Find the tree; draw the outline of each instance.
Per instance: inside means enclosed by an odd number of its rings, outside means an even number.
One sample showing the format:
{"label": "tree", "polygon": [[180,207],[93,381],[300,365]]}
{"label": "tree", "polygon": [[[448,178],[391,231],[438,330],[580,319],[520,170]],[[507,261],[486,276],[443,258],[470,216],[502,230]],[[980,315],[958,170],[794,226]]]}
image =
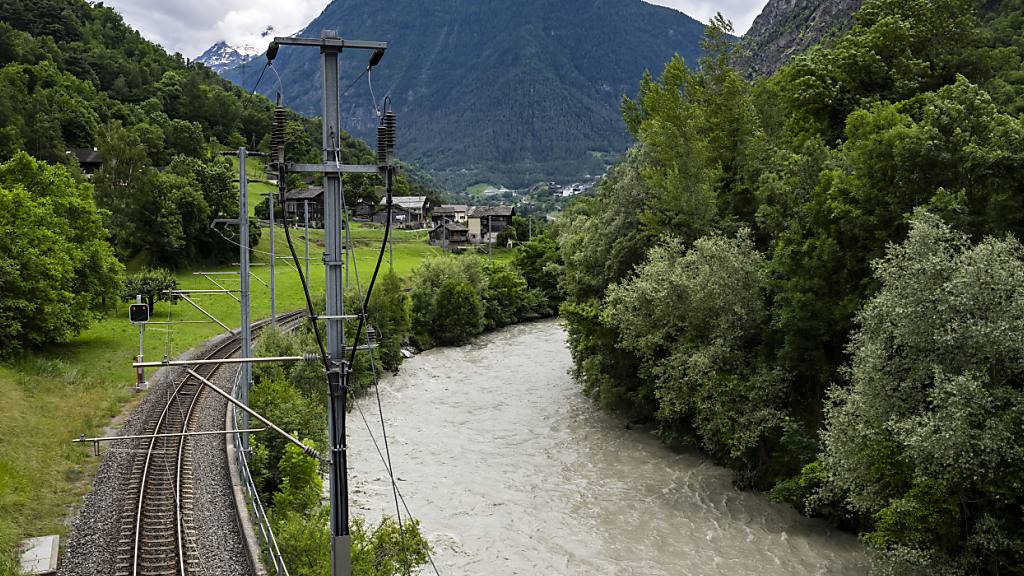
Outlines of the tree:
{"label": "tree", "polygon": [[392,272],[383,276],[379,285],[373,291],[368,309],[370,321],[377,331],[379,357],[384,368],[392,371],[397,370],[402,358],[401,345],[411,329],[410,298],[405,292],[397,275]]}
{"label": "tree", "polygon": [[125,129],[120,122],[115,121],[104,126],[100,132],[98,148],[104,159],[103,167],[96,173],[94,180],[97,204],[107,211],[108,224],[113,233],[113,242],[120,252],[125,255],[133,253],[143,241],[143,237],[149,234],[148,223],[144,218],[145,210],[150,207],[152,200],[144,196],[144,183],[150,176],[150,165],[146,150],[136,135]]}
{"label": "tree", "polygon": [[762,361],[761,347],[768,324],[767,287],[764,257],[754,249],[750,233],[744,229],[736,238],[713,236],[698,239],[687,252],[678,239],[668,239],[654,247],[634,277],[609,288],[605,321],[621,334],[619,345],[640,357],[640,376],[653,382],[659,408],[656,416],[665,435],[683,440],[692,432],[698,445],[717,458],[742,464],[750,482],[757,477],[748,471],[764,467],[787,429],[792,427],[786,411],[787,380],[784,374]]}
{"label": "tree", "polygon": [[513,260],[513,264],[523,276],[529,288],[540,290],[549,305],[556,307],[560,303],[562,298],[558,283],[562,273],[562,263],[556,241],[544,234],[536,236],[531,240],[520,245],[516,251]]}
{"label": "tree", "polygon": [[122,297],[127,301],[134,301],[136,295],[143,295],[152,313],[156,301],[170,301],[171,297],[166,292],[178,288],[177,280],[171,272],[165,269],[144,268],[138,272],[128,275],[125,279]]}
{"label": "tree", "polygon": [[487,284],[481,295],[484,306],[485,328],[489,330],[502,327],[517,322],[528,311],[524,307],[527,303],[528,286],[526,281],[518,271],[510,265],[499,262],[490,262],[484,265],[484,270],[487,276]]}
{"label": "tree", "polygon": [[123,267],[115,258],[107,241],[108,233],[103,224],[103,215],[93,202],[91,185],[77,181],[63,166],[53,166],[33,159],[25,153],[20,153],[0,167],[0,315],[0,338],[4,343],[2,355],[10,354],[24,347],[38,347],[46,344],[65,341],[90,325],[95,318],[115,301],[123,274]]}
{"label": "tree", "polygon": [[1024,424],[1024,248],[1015,238],[987,238],[976,245],[928,212],[916,211],[907,240],[892,247],[872,267],[882,287],[857,316],[858,328],[850,342],[849,387],[831,389],[822,460],[828,473],[822,496],[841,499],[849,508],[874,520],[866,538],[880,553],[881,569],[890,574],[998,574],[1018,572],[1024,567],[1024,521],[1019,512],[1024,503],[1024,445],[1020,433]]}
{"label": "tree", "polygon": [[432,313],[432,326],[431,337],[442,345],[455,345],[464,343],[473,336],[480,333],[485,328],[484,305],[479,295],[469,281],[454,279],[448,279],[441,284],[435,297]]}

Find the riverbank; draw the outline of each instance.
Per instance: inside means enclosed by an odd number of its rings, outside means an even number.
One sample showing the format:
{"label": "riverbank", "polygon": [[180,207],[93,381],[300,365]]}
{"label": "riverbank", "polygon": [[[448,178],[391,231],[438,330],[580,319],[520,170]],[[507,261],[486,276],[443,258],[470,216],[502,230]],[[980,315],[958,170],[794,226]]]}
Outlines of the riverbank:
{"label": "riverbank", "polygon": [[[559,320],[549,320],[517,325],[479,337],[466,347],[433,349],[405,362],[400,373],[382,380],[381,391],[397,482],[433,547],[442,573],[524,574],[765,575],[863,575],[867,570],[863,548],[856,538],[755,493],[735,490],[730,472],[695,455],[670,451],[648,432],[627,430],[623,420],[599,411],[568,374],[573,365]],[[354,512],[371,517],[395,512],[386,473],[357,411],[349,428]],[[364,398],[359,403],[379,440],[379,421],[374,398]]]}

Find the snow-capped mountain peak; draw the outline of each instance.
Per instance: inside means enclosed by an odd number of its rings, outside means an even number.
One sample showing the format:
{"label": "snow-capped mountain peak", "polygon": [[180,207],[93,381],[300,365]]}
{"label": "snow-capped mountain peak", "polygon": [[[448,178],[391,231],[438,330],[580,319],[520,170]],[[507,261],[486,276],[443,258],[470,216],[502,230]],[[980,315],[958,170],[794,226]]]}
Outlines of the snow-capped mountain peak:
{"label": "snow-capped mountain peak", "polygon": [[195,60],[204,64],[219,74],[224,71],[232,69],[251,60],[262,52],[262,48],[249,44],[235,46],[221,40],[213,45]]}

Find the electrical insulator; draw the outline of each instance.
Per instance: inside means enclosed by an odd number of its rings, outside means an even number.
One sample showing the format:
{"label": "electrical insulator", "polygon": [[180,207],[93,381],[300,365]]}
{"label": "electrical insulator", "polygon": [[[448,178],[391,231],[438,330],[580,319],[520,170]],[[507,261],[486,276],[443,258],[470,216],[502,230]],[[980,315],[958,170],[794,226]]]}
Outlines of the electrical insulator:
{"label": "electrical insulator", "polygon": [[384,124],[386,136],[387,148],[387,156],[388,164],[393,164],[395,160],[396,125],[396,116],[394,112],[389,111],[384,114]]}
{"label": "electrical insulator", "polygon": [[274,110],[271,138],[271,147],[274,160],[279,163],[284,162],[285,127],[287,120],[287,110],[282,106],[278,105]]}
{"label": "electrical insulator", "polygon": [[381,123],[377,128],[377,160],[378,166],[383,167],[388,165],[388,154],[386,128]]}

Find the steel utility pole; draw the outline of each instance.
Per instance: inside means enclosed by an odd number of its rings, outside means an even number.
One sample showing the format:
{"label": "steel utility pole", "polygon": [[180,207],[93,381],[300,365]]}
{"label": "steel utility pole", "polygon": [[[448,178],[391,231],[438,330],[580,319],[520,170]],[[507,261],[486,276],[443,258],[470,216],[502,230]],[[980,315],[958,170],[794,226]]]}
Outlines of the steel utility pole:
{"label": "steel utility pole", "polygon": [[[270,193],[268,196],[270,231],[269,237],[270,245],[270,277],[269,281],[271,312],[271,324],[276,326],[276,294],[275,285],[276,273],[275,275],[276,259],[275,230],[275,216],[274,193]],[[285,184],[282,181],[278,186],[282,188]]]}
{"label": "steel utility pole", "polygon": [[305,277],[308,283],[309,281],[309,210],[308,212],[309,204],[308,199],[304,201],[304,217],[305,239]]}
{"label": "steel utility pole", "polygon": [[[272,62],[282,45],[317,47],[321,53],[323,165],[286,165],[289,170],[297,172],[320,172],[324,174],[324,204],[326,309],[327,335],[327,354],[329,393],[328,425],[330,452],[330,482],[331,576],[351,576],[351,539],[349,527],[347,456],[345,421],[347,386],[350,367],[345,356],[345,319],[357,316],[345,316],[343,300],[347,255],[343,241],[344,199],[341,172],[376,173],[382,167],[342,165],[340,161],[340,133],[339,56],[343,49],[365,49],[373,51],[368,68],[375,66],[383,56],[387,43],[343,40],[334,30],[323,30],[320,38],[275,37],[268,48],[267,56]],[[285,170],[283,159],[279,158],[279,174],[284,178]]]}
{"label": "steel utility pole", "polygon": [[[248,205],[248,182],[246,170],[247,149],[242,146],[238,151],[240,170],[239,227],[240,243],[240,292],[239,297],[241,312],[241,357],[246,358],[251,358],[250,282],[250,265]],[[241,384],[239,388],[240,402],[247,407],[249,392],[252,382],[252,367],[250,363],[243,363],[241,369]],[[242,449],[248,453],[250,448],[248,432],[242,432]],[[249,414],[243,410],[242,415],[241,428],[245,430],[249,429]]]}

